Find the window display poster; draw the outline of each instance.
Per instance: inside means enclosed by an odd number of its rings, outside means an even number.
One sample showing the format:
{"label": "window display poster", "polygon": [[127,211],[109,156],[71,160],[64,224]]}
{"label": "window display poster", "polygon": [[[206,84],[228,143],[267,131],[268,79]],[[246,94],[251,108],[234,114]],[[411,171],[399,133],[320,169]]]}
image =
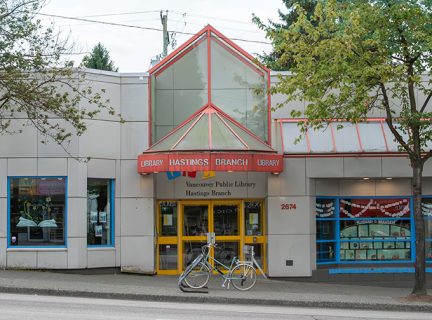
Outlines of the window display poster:
{"label": "window display poster", "polygon": [[375,224],[374,225],[370,225],[369,228],[370,236],[375,237],[380,237],[389,236],[389,225]]}
{"label": "window display poster", "polygon": [[249,224],[258,224],[259,222],[259,218],[257,217],[259,217],[258,213],[250,213],[249,216]]}
{"label": "window display poster", "polygon": [[346,260],[354,260],[355,257],[354,256],[355,251],[353,250],[346,250],[345,257]]}
{"label": "window display poster", "polygon": [[362,243],[362,248],[365,249],[369,249],[373,248],[373,243],[371,242],[362,242],[361,245]]}
{"label": "window display poster", "polygon": [[399,226],[390,226],[390,231],[391,235],[395,237],[399,237],[400,235],[401,230]]}
{"label": "window display poster", "polygon": [[102,223],[106,223],[107,221],[107,216],[106,212],[99,212],[99,222]]}
{"label": "window display poster", "polygon": [[97,222],[97,215],[98,213],[94,211],[91,211],[90,214],[90,222],[93,223]]}
{"label": "window display poster", "polygon": [[341,238],[348,238],[357,237],[357,226],[350,226],[348,227],[347,227],[341,231]]}
{"label": "window display poster", "polygon": [[365,260],[367,259],[366,255],[367,251],[365,250],[356,250],[356,255],[355,259],[357,260],[361,259],[359,260]]}
{"label": "window display poster", "polygon": [[98,237],[102,237],[102,225],[95,225],[95,236]]}
{"label": "window display poster", "polygon": [[358,230],[359,228],[359,237],[367,237],[368,235],[368,225],[359,225]]}
{"label": "window display poster", "polygon": [[172,214],[164,214],[163,217],[164,215],[163,224],[165,226],[172,226]]}
{"label": "window display poster", "polygon": [[377,251],[375,250],[367,250],[367,258],[370,260],[376,260],[377,258]]}

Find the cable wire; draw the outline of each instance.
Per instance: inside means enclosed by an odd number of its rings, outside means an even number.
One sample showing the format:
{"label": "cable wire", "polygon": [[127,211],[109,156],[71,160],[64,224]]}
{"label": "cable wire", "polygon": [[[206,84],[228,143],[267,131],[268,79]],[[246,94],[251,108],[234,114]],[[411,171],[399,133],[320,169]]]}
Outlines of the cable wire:
{"label": "cable wire", "polygon": [[[50,17],[66,19],[89,22],[102,24],[115,26],[119,26],[138,29],[156,31],[162,31],[164,30],[158,28],[144,27],[130,25],[115,23],[101,21],[85,19],[81,18],[68,17],[64,16],[48,14],[38,13],[36,14],[40,15]],[[271,43],[267,42],[260,41],[254,40],[250,40],[238,38],[233,38],[223,37],[223,39],[227,39],[232,40],[254,43],[266,44],[271,45]],[[195,35],[195,33],[185,32],[178,32],[178,33],[190,35]],[[174,31],[170,31],[168,32],[172,32]]]}

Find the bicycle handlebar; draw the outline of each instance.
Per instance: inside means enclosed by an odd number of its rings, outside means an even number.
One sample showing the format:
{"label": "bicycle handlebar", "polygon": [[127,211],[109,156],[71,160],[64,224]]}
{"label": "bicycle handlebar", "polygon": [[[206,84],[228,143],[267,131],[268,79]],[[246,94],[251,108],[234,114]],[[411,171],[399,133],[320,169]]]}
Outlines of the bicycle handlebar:
{"label": "bicycle handlebar", "polygon": [[215,243],[210,243],[208,244],[203,246],[202,249],[203,254],[205,254],[205,248],[208,248],[210,250],[212,248],[214,248],[218,245]]}

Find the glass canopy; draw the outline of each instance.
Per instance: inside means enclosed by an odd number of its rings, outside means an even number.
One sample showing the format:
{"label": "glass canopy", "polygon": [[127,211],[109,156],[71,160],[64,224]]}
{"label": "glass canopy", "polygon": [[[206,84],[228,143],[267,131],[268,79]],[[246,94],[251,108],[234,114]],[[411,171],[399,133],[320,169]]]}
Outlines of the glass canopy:
{"label": "glass canopy", "polygon": [[160,152],[201,150],[206,151],[248,151],[272,153],[278,152],[269,146],[219,109],[210,104],[202,108],[174,130],[147,150],[146,152]]}
{"label": "glass canopy", "polygon": [[[311,154],[342,153],[394,153],[398,152],[398,145],[394,140],[393,136],[384,119],[368,119],[368,122],[356,123],[352,124],[348,122],[334,120],[327,127],[317,130],[308,130],[306,134],[302,134],[300,141],[294,142],[301,135],[298,125],[304,124],[304,120],[280,120],[280,125],[284,154]],[[406,142],[408,136],[399,130],[398,130]],[[337,130],[339,124],[343,126],[341,129]],[[395,123],[396,130],[399,124]]]}

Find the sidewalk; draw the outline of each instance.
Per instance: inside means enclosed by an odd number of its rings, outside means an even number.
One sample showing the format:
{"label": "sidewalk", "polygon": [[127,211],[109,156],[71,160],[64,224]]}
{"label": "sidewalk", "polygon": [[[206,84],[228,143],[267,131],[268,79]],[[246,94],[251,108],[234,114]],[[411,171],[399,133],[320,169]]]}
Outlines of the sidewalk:
{"label": "sidewalk", "polygon": [[401,311],[432,312],[432,304],[418,303],[400,303],[392,297],[401,297],[410,293],[412,289],[331,284],[325,283],[309,283],[274,280],[267,280],[259,276],[256,285],[250,291],[241,292],[230,286],[229,290],[221,287],[222,282],[221,277],[216,275],[212,277],[209,283],[209,293],[183,293],[178,287],[178,276],[165,276],[161,275],[153,276],[130,274],[92,275],[64,274],[45,272],[0,270],[0,292],[11,293],[66,296],[154,301],[202,303],[219,303],[306,307],[325,308],[368,309]]}

